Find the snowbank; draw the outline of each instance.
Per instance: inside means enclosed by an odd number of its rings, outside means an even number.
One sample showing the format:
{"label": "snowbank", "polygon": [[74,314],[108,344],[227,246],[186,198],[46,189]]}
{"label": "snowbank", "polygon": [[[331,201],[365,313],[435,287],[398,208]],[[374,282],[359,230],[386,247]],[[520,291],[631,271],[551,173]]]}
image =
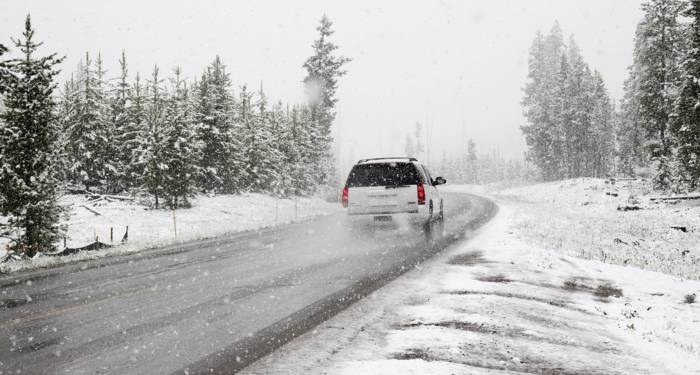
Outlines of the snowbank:
{"label": "snowbank", "polygon": [[[40,256],[30,261],[17,261],[0,264],[0,272],[9,272],[31,268],[44,267],[67,262],[137,251],[146,248],[174,244],[185,241],[211,237],[225,233],[264,228],[332,213],[338,210],[338,205],[314,198],[280,199],[260,194],[198,196],[192,201],[193,207],[189,209],[167,210],[154,210],[132,201],[104,200],[94,203],[83,195],[68,195],[61,198],[60,203],[69,209],[67,247],[79,247],[87,245],[97,239],[102,242],[119,245],[128,228],[128,242],[124,245],[109,249],[59,257]],[[110,240],[110,228],[113,234]]]}

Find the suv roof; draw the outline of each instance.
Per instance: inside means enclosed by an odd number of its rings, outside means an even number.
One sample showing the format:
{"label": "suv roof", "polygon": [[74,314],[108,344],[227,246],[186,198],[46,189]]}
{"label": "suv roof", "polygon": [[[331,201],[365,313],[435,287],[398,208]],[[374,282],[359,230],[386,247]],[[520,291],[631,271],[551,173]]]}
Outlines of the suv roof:
{"label": "suv roof", "polygon": [[413,162],[417,162],[418,160],[414,157],[383,157],[381,158],[375,158],[361,159],[356,163],[359,164],[367,163],[390,162],[394,162],[398,161],[407,162],[405,161]]}

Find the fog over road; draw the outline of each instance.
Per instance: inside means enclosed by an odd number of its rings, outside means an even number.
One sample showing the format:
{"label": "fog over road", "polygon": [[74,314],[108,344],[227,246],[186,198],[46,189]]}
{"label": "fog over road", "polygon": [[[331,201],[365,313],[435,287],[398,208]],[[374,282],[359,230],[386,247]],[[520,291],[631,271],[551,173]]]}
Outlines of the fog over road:
{"label": "fog over road", "polygon": [[428,245],[419,231],[389,230],[361,233],[348,231],[343,224],[344,213],[268,230],[219,237],[117,258],[110,258],[0,277],[0,373],[21,373],[126,374],[234,372],[308,330],[457,240],[469,229],[480,226],[495,213],[496,207],[488,200],[467,194],[445,193],[446,236]]}

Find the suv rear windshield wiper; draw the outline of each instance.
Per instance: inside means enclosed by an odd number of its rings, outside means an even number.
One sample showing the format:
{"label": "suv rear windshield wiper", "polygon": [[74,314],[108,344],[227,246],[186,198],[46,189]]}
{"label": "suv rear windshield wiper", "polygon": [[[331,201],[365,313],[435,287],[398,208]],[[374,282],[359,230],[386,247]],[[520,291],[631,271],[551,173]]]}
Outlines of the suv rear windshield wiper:
{"label": "suv rear windshield wiper", "polygon": [[403,187],[408,187],[411,185],[402,184],[400,185],[388,185],[384,187],[387,189],[393,189]]}

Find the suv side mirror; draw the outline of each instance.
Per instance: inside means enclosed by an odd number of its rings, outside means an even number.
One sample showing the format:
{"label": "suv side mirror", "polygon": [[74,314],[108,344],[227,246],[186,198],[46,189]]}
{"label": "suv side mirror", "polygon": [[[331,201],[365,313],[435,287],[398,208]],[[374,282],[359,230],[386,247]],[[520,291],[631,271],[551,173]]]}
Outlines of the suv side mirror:
{"label": "suv side mirror", "polygon": [[444,177],[436,177],[433,184],[437,186],[438,185],[446,184],[447,181],[446,180]]}

